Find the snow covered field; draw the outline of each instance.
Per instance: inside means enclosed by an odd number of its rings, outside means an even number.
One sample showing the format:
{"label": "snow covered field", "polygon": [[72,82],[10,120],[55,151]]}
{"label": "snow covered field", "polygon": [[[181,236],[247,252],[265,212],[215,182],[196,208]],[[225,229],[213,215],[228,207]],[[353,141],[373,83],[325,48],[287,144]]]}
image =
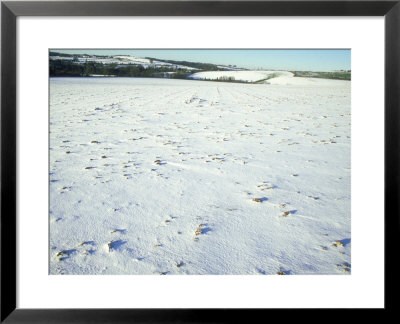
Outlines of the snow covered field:
{"label": "snow covered field", "polygon": [[205,71],[203,72],[198,72],[191,75],[190,74],[190,78],[194,79],[207,80],[216,80],[222,77],[230,77],[237,81],[252,82],[266,82],[266,80],[272,77],[280,77],[291,78],[293,77],[293,73],[286,71]]}
{"label": "snow covered field", "polygon": [[350,164],[350,81],[311,79],[300,84],[249,84],[161,79],[119,78],[52,78],[50,82],[50,252],[50,274],[291,274],[347,274],[351,273]]}
{"label": "snow covered field", "polygon": [[279,85],[296,85],[300,86],[302,85],[306,86],[311,85],[324,86],[328,87],[335,83],[328,79],[305,77],[295,77],[293,72],[285,71],[260,71],[212,71],[198,72],[190,75],[189,78],[200,80],[217,80],[223,78],[233,78],[234,81],[248,82]]}

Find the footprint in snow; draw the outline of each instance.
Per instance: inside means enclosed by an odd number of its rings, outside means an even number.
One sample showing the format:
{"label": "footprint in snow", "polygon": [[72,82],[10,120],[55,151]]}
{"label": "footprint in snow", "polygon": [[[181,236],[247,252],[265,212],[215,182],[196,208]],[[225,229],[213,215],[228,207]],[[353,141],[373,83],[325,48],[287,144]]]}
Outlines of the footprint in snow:
{"label": "footprint in snow", "polygon": [[126,234],[126,229],[115,229],[110,232],[112,234],[118,233],[122,234]]}
{"label": "footprint in snow", "polygon": [[253,198],[252,201],[256,202],[261,203],[269,199],[265,197],[261,197],[259,198]]}
{"label": "footprint in snow", "polygon": [[289,270],[284,270],[281,266],[279,270],[276,274],[279,275],[290,275],[291,273],[291,271]]}
{"label": "footprint in snow", "polygon": [[84,250],[82,253],[82,255],[86,255],[85,256],[94,254],[96,251],[94,249],[90,248],[91,249]]}
{"label": "footprint in snow", "polygon": [[291,211],[287,211],[283,212],[281,216],[284,217],[286,217],[292,214],[294,214],[298,211],[296,210],[289,210]]}
{"label": "footprint in snow", "polygon": [[154,164],[159,165],[164,165],[167,163],[165,162],[164,162],[161,160],[158,159],[154,161]]}
{"label": "footprint in snow", "polygon": [[59,261],[63,261],[67,259],[73,254],[77,252],[77,250],[75,249],[70,249],[68,250],[63,250],[57,253],[56,255]]}
{"label": "footprint in snow", "polygon": [[341,264],[338,264],[336,265],[338,269],[345,272],[346,273],[350,273],[351,271],[351,265],[349,263],[345,262]]}
{"label": "footprint in snow", "polygon": [[198,236],[201,235],[205,234],[210,231],[211,231],[211,228],[207,227],[207,224],[199,224],[197,230],[196,228],[195,235],[196,237],[193,239],[196,241],[198,240]]}
{"label": "footprint in snow", "polygon": [[95,244],[95,242],[93,241],[85,241],[80,244],[79,243],[80,248],[82,246],[89,246],[87,245],[94,246]]}
{"label": "footprint in snow", "polygon": [[347,245],[351,242],[351,239],[347,238],[347,239],[338,240],[333,243],[332,242],[332,246],[337,247],[343,247]]}
{"label": "footprint in snow", "polygon": [[111,252],[115,250],[116,250],[120,249],[123,245],[127,243],[127,241],[120,240],[116,240],[114,241],[110,241],[107,245],[108,247],[108,251]]}

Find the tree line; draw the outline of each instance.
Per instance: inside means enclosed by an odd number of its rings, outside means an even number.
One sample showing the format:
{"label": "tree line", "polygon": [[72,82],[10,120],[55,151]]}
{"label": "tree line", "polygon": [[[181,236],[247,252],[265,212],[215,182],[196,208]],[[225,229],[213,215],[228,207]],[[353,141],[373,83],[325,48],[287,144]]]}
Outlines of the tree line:
{"label": "tree line", "polygon": [[171,69],[165,68],[144,67],[141,65],[130,65],[106,64],[93,62],[77,63],[70,60],[50,60],[49,65],[49,75],[52,77],[62,76],[67,77],[85,77],[93,75],[115,76],[120,77],[166,77],[182,79],[191,74],[185,70],[174,70],[175,73],[170,73],[166,74],[166,72],[172,72]]}

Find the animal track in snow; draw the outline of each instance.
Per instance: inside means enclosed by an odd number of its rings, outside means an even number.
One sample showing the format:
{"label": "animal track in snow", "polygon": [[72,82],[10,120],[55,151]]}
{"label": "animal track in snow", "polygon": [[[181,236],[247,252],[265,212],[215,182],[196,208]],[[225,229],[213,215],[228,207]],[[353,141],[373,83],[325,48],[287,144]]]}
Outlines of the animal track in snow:
{"label": "animal track in snow", "polygon": [[124,245],[128,242],[127,241],[119,240],[114,240],[107,243],[108,248],[108,252],[110,252],[118,250]]}
{"label": "animal track in snow", "polygon": [[56,256],[57,257],[59,261],[63,261],[67,259],[72,255],[76,253],[78,251],[75,249],[71,249],[67,250],[63,250],[57,253]]}

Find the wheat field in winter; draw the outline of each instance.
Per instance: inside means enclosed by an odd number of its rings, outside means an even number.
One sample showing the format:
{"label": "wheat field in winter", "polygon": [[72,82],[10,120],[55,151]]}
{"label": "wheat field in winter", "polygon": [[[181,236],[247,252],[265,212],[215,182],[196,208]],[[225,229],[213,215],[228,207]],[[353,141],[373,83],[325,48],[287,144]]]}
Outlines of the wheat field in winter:
{"label": "wheat field in winter", "polygon": [[351,134],[351,98],[349,81],[302,78],[295,78],[290,75],[262,84],[140,78],[50,78],[50,141],[49,274],[211,275],[218,274],[248,275],[351,274],[350,162]]}

